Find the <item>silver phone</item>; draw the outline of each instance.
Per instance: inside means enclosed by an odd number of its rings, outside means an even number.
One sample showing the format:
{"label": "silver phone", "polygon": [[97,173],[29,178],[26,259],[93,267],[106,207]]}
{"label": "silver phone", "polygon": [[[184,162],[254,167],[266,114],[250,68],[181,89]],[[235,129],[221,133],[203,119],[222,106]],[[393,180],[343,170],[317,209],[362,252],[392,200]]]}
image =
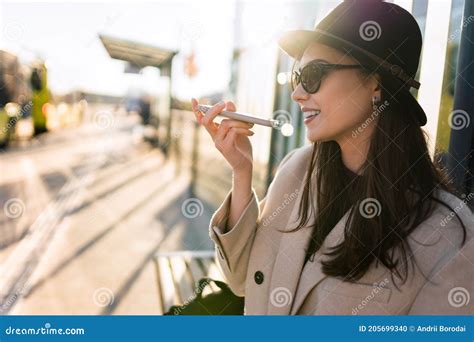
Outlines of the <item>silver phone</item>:
{"label": "silver phone", "polygon": [[[244,113],[234,112],[224,110],[217,115],[224,117],[245,122],[261,125],[265,126],[279,129],[285,123],[281,120],[271,119],[265,119],[248,114]],[[206,113],[213,106],[205,105],[198,105],[198,110],[202,112],[202,113]]]}

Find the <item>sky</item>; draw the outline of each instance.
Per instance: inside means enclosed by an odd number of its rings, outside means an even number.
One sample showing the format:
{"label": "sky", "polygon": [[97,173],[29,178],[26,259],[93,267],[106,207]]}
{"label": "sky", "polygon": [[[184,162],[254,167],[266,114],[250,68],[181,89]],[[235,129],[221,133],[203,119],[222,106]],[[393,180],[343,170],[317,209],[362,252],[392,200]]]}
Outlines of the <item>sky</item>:
{"label": "sky", "polygon": [[[179,51],[173,62],[173,94],[179,98],[208,94],[225,89],[229,80],[229,68],[233,49],[234,1],[230,0],[218,1],[205,1],[162,1],[134,2],[128,1],[76,2],[4,1],[0,2],[1,24],[1,33],[0,48],[15,53],[25,64],[39,57],[47,62],[49,73],[49,86],[54,93],[61,94],[77,89],[92,92],[121,96],[132,90],[142,90],[152,93],[167,86],[167,78],[159,78],[159,72],[154,68],[146,68],[142,75],[124,74],[124,61],[111,60],[98,37],[99,33],[145,43],[156,46]],[[198,75],[191,81],[183,72],[184,59],[191,49],[194,46],[198,68]]]}

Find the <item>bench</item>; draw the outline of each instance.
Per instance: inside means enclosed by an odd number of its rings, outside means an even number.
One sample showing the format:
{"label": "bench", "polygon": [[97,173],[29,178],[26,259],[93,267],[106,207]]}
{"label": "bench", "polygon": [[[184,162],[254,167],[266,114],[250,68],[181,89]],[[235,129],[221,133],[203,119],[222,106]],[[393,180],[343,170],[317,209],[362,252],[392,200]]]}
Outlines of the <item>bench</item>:
{"label": "bench", "polygon": [[[212,250],[204,251],[190,251],[160,252],[154,255],[153,259],[155,267],[157,280],[156,279],[159,305],[162,314],[168,311],[171,306],[176,305],[181,305],[192,298],[199,279],[207,277],[217,280],[223,280],[223,277],[215,261],[215,252]],[[204,288],[203,295],[218,291],[220,289],[212,283]]]}

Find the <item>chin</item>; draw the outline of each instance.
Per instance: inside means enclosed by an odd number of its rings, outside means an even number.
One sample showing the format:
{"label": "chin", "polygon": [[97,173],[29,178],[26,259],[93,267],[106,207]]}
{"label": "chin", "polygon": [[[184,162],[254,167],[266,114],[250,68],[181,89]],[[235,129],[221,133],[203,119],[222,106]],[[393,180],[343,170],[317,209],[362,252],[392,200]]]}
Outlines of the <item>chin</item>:
{"label": "chin", "polygon": [[330,137],[326,136],[320,132],[316,132],[308,131],[306,135],[307,139],[312,143],[317,142],[324,142],[332,140]]}

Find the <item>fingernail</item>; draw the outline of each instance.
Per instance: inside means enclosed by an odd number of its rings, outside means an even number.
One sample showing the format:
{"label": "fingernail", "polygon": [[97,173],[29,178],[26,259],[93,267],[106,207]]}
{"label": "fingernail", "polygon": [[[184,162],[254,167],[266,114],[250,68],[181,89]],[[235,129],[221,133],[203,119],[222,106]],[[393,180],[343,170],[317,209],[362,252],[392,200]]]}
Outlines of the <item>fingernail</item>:
{"label": "fingernail", "polygon": [[218,105],[223,105],[224,104],[224,100],[223,102],[222,100],[218,102]]}

